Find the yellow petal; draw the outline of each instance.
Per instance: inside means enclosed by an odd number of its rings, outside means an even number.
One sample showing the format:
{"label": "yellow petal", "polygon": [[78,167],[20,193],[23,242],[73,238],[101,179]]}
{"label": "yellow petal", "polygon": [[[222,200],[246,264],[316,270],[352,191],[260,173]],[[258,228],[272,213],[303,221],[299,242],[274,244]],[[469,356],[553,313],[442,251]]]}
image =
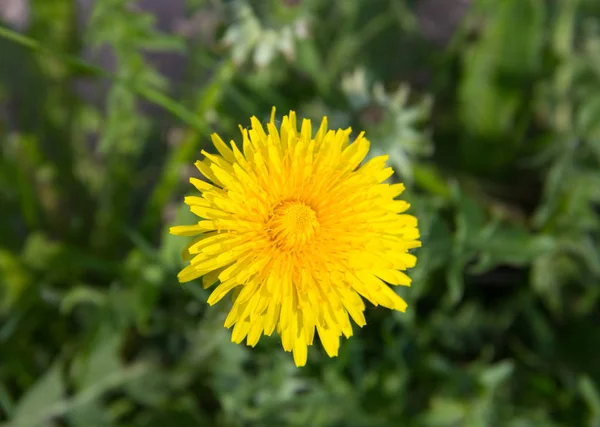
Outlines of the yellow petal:
{"label": "yellow petal", "polygon": [[180,283],[201,278],[204,288],[214,286],[207,303],[212,306],[229,294],[233,304],[223,325],[231,329],[232,342],[255,346],[262,336],[278,332],[285,351],[292,353],[296,366],[306,366],[309,346],[318,335],[325,351],[331,358],[338,355],[341,337],[350,338],[353,334],[353,322],[361,327],[365,325],[365,299],[376,305],[404,312],[408,305],[390,286],[410,286],[411,280],[404,271],[415,266],[417,258],[409,251],[420,246],[417,218],[406,213],[411,207],[407,201],[396,199],[404,190],[404,185],[384,183],[394,171],[387,165],[388,156],[377,156],[366,161],[370,144],[362,131],[351,141],[352,128],[329,130],[327,118],[323,118],[314,138],[312,121],[304,119],[298,132],[296,113],[292,111],[277,124],[273,108],[269,122],[264,125],[255,117],[251,117],[249,129],[240,126],[241,138],[227,145],[219,135],[210,135],[217,154],[202,151],[204,158],[195,164],[206,179],[190,178],[190,182],[201,193],[187,196],[184,200],[191,212],[202,219],[196,224],[171,227],[170,232],[175,235],[196,236],[191,242],[183,243],[182,259],[188,264],[178,275]]}

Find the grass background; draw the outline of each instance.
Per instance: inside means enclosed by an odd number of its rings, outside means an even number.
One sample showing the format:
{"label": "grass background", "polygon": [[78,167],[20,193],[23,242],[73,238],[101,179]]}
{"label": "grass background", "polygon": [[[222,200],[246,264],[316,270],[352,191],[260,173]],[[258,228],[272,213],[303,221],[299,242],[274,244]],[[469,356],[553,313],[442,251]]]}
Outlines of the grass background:
{"label": "grass background", "polygon": [[[600,4],[595,0],[374,0],[368,1],[284,0],[186,0],[154,13],[124,0],[2,1],[4,23],[0,28],[0,425],[4,427],[205,426],[403,426],[600,427]],[[338,359],[328,359],[318,344],[310,349],[308,367],[297,369],[276,338],[265,338],[252,350],[229,343],[230,332],[222,327],[228,304],[207,309],[207,294],[198,284],[177,285],[183,239],[167,235],[168,226],[191,219],[181,202],[193,164],[215,130],[225,138],[238,138],[237,123],[248,125],[251,114],[267,120],[272,105],[315,119],[328,114],[332,126],[367,130],[375,154],[388,153],[423,232],[411,289],[398,289],[410,304],[406,314],[368,308],[367,325],[342,345]],[[28,19],[18,21],[14,7],[23,6]]]}

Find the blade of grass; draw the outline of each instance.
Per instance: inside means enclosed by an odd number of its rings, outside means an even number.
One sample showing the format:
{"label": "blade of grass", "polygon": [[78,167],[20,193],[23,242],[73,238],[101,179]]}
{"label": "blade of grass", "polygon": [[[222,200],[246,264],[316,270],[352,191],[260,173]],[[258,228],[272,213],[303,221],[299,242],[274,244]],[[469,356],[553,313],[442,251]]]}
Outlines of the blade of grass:
{"label": "blade of grass", "polygon": [[[159,219],[163,208],[168,202],[173,192],[182,180],[181,173],[181,167],[192,162],[200,144],[202,135],[207,136],[211,132],[207,124],[201,128],[192,129],[187,131],[180,145],[171,151],[164,165],[161,176],[149,200],[149,204],[146,210],[147,213],[142,224],[142,228],[153,228]],[[235,67],[231,59],[226,59],[216,70],[210,83],[206,85],[199,99],[195,115],[199,117],[205,117],[206,113],[215,107],[223,95],[224,91],[235,76]]]}
{"label": "blade of grass", "polygon": [[206,129],[206,124],[202,118],[191,112],[182,105],[160,91],[124,78],[73,56],[52,50],[47,48],[35,40],[4,27],[0,26],[0,37],[27,48],[38,53],[52,56],[59,59],[68,65],[86,72],[93,76],[107,78],[122,83],[126,87],[147,100],[163,108],[187,124],[197,129]]}

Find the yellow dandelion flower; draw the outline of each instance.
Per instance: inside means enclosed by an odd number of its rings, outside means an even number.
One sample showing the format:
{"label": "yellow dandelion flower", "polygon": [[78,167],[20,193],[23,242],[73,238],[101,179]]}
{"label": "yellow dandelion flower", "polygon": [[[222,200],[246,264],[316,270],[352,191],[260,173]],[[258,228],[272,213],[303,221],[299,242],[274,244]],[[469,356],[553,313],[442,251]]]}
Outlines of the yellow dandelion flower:
{"label": "yellow dandelion flower", "polygon": [[285,351],[292,352],[296,366],[306,365],[308,345],[312,345],[315,329],[329,357],[337,356],[340,336],[350,337],[353,333],[350,318],[361,327],[365,324],[363,297],[373,304],[404,312],[408,304],[388,285],[410,286],[411,280],[403,271],[416,265],[416,257],[407,251],[420,246],[417,219],[405,213],[410,204],[396,198],[404,189],[404,185],[384,183],[394,172],[386,164],[387,156],[374,157],[361,165],[371,145],[362,132],[350,143],[351,129],[328,130],[326,117],[313,137],[311,120],[304,120],[298,133],[295,114],[292,110],[277,129],[274,110],[265,130],[256,117],[251,117],[251,129],[240,128],[243,140],[241,150],[232,140],[229,147],[216,133],[211,136],[219,155],[202,152],[205,158],[195,164],[209,182],[194,178],[189,179],[202,195],[185,197],[185,202],[200,219],[196,224],[171,227],[170,233],[183,236],[198,236],[183,249],[183,259],[190,262],[178,275],[180,283],[201,277],[205,289],[219,282],[207,301],[211,306],[231,292],[233,303],[224,327],[233,328],[231,341],[255,346],[262,334],[271,335],[276,328]]}

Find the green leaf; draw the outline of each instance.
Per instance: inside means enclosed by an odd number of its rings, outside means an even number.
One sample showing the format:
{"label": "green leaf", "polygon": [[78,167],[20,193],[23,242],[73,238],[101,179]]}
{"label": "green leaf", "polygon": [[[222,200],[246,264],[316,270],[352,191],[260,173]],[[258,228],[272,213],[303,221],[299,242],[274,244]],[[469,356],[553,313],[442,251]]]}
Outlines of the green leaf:
{"label": "green leaf", "polygon": [[62,314],[70,314],[74,307],[80,304],[90,304],[94,306],[100,307],[105,304],[107,299],[105,293],[87,286],[78,286],[69,291],[62,299],[60,309]]}
{"label": "green leaf", "polygon": [[576,17],[578,6],[580,0],[565,0],[558,3],[559,9],[553,33],[553,46],[555,51],[562,57],[567,58],[570,56],[574,48],[574,40],[576,33],[577,15]]}
{"label": "green leaf", "polygon": [[600,425],[600,393],[597,386],[587,374],[579,378],[577,383],[579,391],[589,409],[588,422],[588,427],[595,427]]}
{"label": "green leaf", "polygon": [[82,375],[79,376],[78,383],[82,389],[93,387],[109,375],[113,375],[123,370],[123,366],[120,356],[120,350],[122,338],[120,334],[113,332],[109,329],[105,329],[101,334],[97,340],[88,357]]}
{"label": "green leaf", "polygon": [[43,414],[50,410],[53,405],[59,403],[62,399],[64,395],[64,388],[61,370],[62,362],[58,359],[48,370],[26,393],[19,401],[13,415],[12,421],[17,424],[22,423],[26,424],[25,421],[29,419],[34,420],[40,420],[40,424],[29,424],[30,427],[42,426],[41,419]]}
{"label": "green leaf", "polygon": [[143,50],[159,52],[163,52],[167,51],[172,52],[177,52],[181,53],[185,52],[185,45],[183,41],[180,37],[171,35],[162,35],[153,39],[145,40],[140,40],[140,46]]}
{"label": "green leaf", "polygon": [[452,186],[452,197],[456,207],[456,215],[455,219],[457,229],[455,237],[457,243],[462,250],[466,249],[471,246],[473,242],[479,236],[479,232],[483,227],[485,223],[485,212],[477,201],[466,193],[457,183]]}
{"label": "green leaf", "polygon": [[126,384],[124,388],[129,395],[138,402],[145,405],[154,406],[159,406],[168,400],[170,391],[169,377],[168,377],[165,372],[158,370],[148,375],[142,376]]}
{"label": "green leaf", "polygon": [[[5,38],[34,51],[38,51],[58,58],[70,66],[80,70],[86,71],[97,77],[110,78],[117,81],[121,81],[122,79],[101,68],[96,67],[77,58],[60,52],[48,49],[35,40],[0,26],[0,37]],[[198,129],[204,129],[204,121],[188,110],[184,106],[170,98],[164,93],[142,83],[129,81],[128,89],[139,94],[148,100],[162,107],[173,114],[178,117],[184,122]]]}
{"label": "green leaf", "polygon": [[492,390],[497,388],[507,381],[513,373],[515,368],[514,362],[510,361],[502,361],[485,369],[479,376],[479,381],[487,388]]}
{"label": "green leaf", "polygon": [[495,227],[487,234],[487,227],[481,233],[478,246],[481,252],[480,260],[469,271],[473,273],[483,273],[499,265],[525,266],[536,260],[539,256],[553,252],[558,246],[556,241],[552,236],[538,235],[532,235],[524,227],[506,226]]}
{"label": "green leaf", "polygon": [[561,310],[561,288],[563,276],[562,272],[560,271],[561,263],[555,254],[550,253],[539,256],[532,264],[531,279],[531,284],[535,292],[539,294],[554,311]]}
{"label": "green leaf", "polygon": [[464,269],[471,257],[468,255],[457,258],[453,258],[448,268],[446,277],[449,289],[449,295],[448,302],[452,305],[458,303],[462,298],[464,291]]}
{"label": "green leaf", "polygon": [[538,0],[504,0],[499,4],[498,11],[493,23],[490,36],[494,41],[490,41],[499,49],[494,51],[495,60],[498,64],[499,72],[514,75],[533,74],[540,65],[542,43],[544,34],[545,14],[545,3]]}
{"label": "green leaf", "polygon": [[1,381],[0,383],[0,409],[8,418],[12,418],[14,412],[15,404],[6,387]]}
{"label": "green leaf", "polygon": [[451,192],[447,183],[436,168],[428,165],[414,165],[414,179],[416,184],[433,195],[437,195],[446,199],[450,198]]}
{"label": "green leaf", "polygon": [[24,261],[31,267],[43,270],[49,269],[56,261],[56,260],[64,249],[64,245],[58,241],[52,241],[45,235],[40,232],[29,234],[22,256]]}
{"label": "green leaf", "polygon": [[317,48],[315,45],[313,40],[307,39],[305,40],[297,40],[297,58],[296,65],[300,70],[309,74],[315,81],[320,88],[324,89],[324,87],[327,83],[327,75],[321,72],[324,70],[323,61]]}
{"label": "green leaf", "polygon": [[70,411],[67,417],[70,423],[75,427],[110,427],[114,425],[114,422],[111,418],[110,414],[105,406],[96,402],[92,402],[87,404],[77,407]]}
{"label": "green leaf", "polygon": [[462,425],[466,415],[466,409],[464,404],[457,400],[453,400],[441,398],[434,398],[431,404],[431,407],[427,413],[423,417],[423,425],[429,427],[448,427],[456,425]]}
{"label": "green leaf", "polygon": [[527,116],[522,106],[528,102],[523,91],[530,86],[530,81],[538,71],[541,64],[541,57],[544,29],[545,3],[538,0],[504,0],[492,6],[481,38],[465,51],[463,64],[464,70],[459,89],[460,105],[459,113],[464,127],[464,140],[460,147],[465,165],[472,169],[482,173],[490,173],[508,166],[514,159],[518,145],[526,128]]}
{"label": "green leaf", "polygon": [[590,95],[580,109],[577,116],[577,126],[579,133],[586,141],[595,154],[598,160],[600,160],[600,92],[598,92]]}
{"label": "green leaf", "polygon": [[180,267],[183,263],[181,256],[183,247],[193,238],[171,235],[168,230],[171,226],[187,224],[192,224],[198,221],[198,217],[191,213],[189,207],[183,203],[179,203],[175,212],[175,217],[172,224],[166,224],[166,226],[162,232],[162,243],[159,256],[164,264],[171,267]]}
{"label": "green leaf", "polygon": [[14,253],[0,248],[0,280],[3,284],[0,288],[0,314],[10,309],[19,299],[31,282],[30,276],[26,268],[22,264],[21,260]]}

